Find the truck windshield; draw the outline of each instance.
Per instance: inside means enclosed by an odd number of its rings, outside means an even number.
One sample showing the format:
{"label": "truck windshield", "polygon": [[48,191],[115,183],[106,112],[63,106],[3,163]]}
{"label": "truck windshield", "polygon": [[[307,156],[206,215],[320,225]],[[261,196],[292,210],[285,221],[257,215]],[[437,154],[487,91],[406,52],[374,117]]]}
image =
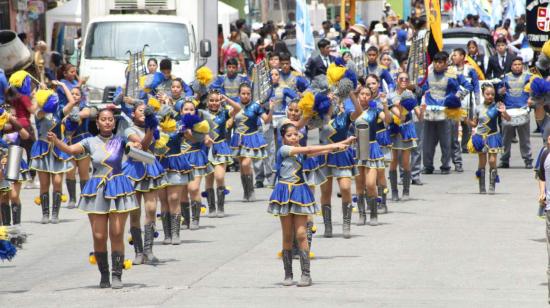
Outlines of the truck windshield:
{"label": "truck windshield", "polygon": [[88,34],[85,51],[85,58],[90,59],[128,60],[128,56],[127,51],[136,52],[142,50],[145,44],[150,45],[145,50],[145,54],[169,58],[172,60],[188,60],[190,56],[189,36],[187,28],[185,24],[154,22],[101,22],[93,24]]}

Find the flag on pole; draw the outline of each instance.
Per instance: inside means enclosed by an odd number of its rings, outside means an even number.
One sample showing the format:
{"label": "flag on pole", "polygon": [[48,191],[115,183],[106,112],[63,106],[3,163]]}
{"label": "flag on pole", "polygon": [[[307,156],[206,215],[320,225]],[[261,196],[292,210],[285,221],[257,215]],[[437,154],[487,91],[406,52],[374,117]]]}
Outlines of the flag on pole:
{"label": "flag on pole", "polygon": [[431,62],[435,54],[443,50],[443,38],[441,26],[441,13],[440,4],[439,0],[424,0],[427,19],[430,32],[428,47],[428,63],[432,63]]}
{"label": "flag on pole", "polygon": [[314,43],[313,32],[311,28],[311,22],[307,5],[305,0],[297,0],[296,7],[296,56],[300,62],[303,67],[314,50],[315,48]]}
{"label": "flag on pole", "polygon": [[492,4],[491,21],[490,28],[492,29],[499,24],[502,19],[503,13],[502,3],[501,0],[492,0]]}

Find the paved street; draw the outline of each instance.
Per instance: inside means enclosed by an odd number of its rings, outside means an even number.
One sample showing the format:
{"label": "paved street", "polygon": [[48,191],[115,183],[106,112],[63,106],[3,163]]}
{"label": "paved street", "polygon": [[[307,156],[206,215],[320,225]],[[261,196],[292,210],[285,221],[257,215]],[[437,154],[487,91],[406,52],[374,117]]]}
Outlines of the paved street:
{"label": "paved street", "polygon": [[[345,240],[341,237],[341,215],[339,198],[333,197],[336,238],[326,239],[321,237],[323,230],[321,217],[316,217],[317,230],[312,249],[316,256],[312,263],[313,286],[308,288],[284,287],[280,284],[283,277],[282,262],[277,257],[281,241],[279,221],[266,213],[269,189],[256,190],[258,201],[254,203],[242,203],[239,176],[235,173],[228,174],[227,181],[233,186],[226,209],[229,217],[222,219],[201,218],[201,231],[182,231],[183,244],[179,246],[162,246],[159,241],[153,251],[163,262],[155,267],[144,265],[134,267],[123,274],[124,290],[98,289],[99,275],[96,267],[88,264],[88,253],[93,249],[87,217],[77,210],[62,209],[60,225],[39,225],[40,209],[32,203],[38,190],[24,190],[23,195],[23,223],[30,236],[28,242],[13,261],[0,263],[0,307],[42,306],[47,307],[111,306],[262,307],[300,306],[331,307],[340,306],[375,307],[545,307],[547,295],[546,274],[546,250],[544,221],[536,217],[537,186],[532,171],[524,170],[516,143],[513,147],[511,169],[500,170],[501,183],[495,196],[478,195],[474,175],[476,160],[474,155],[465,155],[465,172],[461,174],[423,176],[424,186],[412,186],[412,201],[390,204],[390,214],[380,216],[381,226],[352,226],[353,239]],[[532,136],[535,155],[541,144],[540,137]],[[294,260],[294,276],[299,278],[299,262]],[[126,256],[133,257],[133,248],[127,245]]]}

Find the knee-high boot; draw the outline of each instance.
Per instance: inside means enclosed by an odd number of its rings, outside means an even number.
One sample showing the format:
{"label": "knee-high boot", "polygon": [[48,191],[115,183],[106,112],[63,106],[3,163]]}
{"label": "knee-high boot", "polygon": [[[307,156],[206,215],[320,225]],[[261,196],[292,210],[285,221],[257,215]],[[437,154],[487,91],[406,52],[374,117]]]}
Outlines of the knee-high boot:
{"label": "knee-high boot", "polygon": [[200,201],[196,201],[195,200],[191,201],[191,216],[192,214],[190,229],[193,230],[198,230],[199,228],[200,214],[202,205]]}
{"label": "knee-high boot", "polygon": [[61,192],[54,192],[53,197],[52,209],[51,222],[53,224],[57,224],[59,221],[59,213],[61,205]]}
{"label": "knee-high boot", "polygon": [[326,205],[322,205],[322,214],[325,227],[324,232],[324,237],[329,238],[333,237],[332,236],[333,231],[332,233],[331,205],[329,204],[324,204]]}
{"label": "knee-high boot", "polygon": [[297,285],[299,287],[304,287],[311,286],[312,282],[312,280],[310,274],[310,262],[309,251],[305,250],[301,250],[299,251],[300,257],[300,261],[302,273],[301,278]]}
{"label": "knee-high boot", "polygon": [[405,200],[409,200],[410,196],[410,192],[411,176],[411,172],[409,169],[407,172],[407,170],[403,172],[403,188],[402,199]]}
{"label": "knee-high boot", "polygon": [[42,211],[42,218],[41,222],[42,224],[46,224],[49,223],[50,220],[49,215],[50,217],[49,206],[49,192],[48,192],[41,194],[40,199]]}
{"label": "knee-high boot", "polygon": [[163,227],[164,237],[163,243],[164,245],[168,245],[172,243],[171,219],[171,216],[169,212],[165,212],[161,213],[161,219]]}
{"label": "knee-high boot", "polygon": [[189,229],[190,227],[191,218],[190,213],[190,206],[189,202],[182,202],[181,205],[181,214],[183,218],[183,223],[181,227],[184,230]]}
{"label": "knee-high boot", "polygon": [[209,188],[207,189],[206,190],[207,200],[209,212],[208,215],[209,218],[213,218],[217,217],[216,211],[215,192],[214,188]]}
{"label": "knee-high boot", "polygon": [[124,255],[122,252],[118,252],[114,251],[113,253],[112,251],[112,277],[111,281],[112,281],[111,285],[113,289],[119,289],[123,288],[123,285],[121,279],[123,267],[124,259]]}
{"label": "knee-high boot", "polygon": [[99,272],[100,272],[101,276],[101,278],[99,286],[101,288],[107,288],[111,287],[110,279],[109,274],[110,274],[109,270],[108,253],[106,252],[94,252],[95,257]]}
{"label": "knee-high boot", "polygon": [[496,187],[496,183],[498,183],[498,176],[497,169],[493,168],[491,168],[490,171],[490,181],[489,190],[489,194],[494,194],[495,192]]}
{"label": "knee-high boot", "polygon": [[359,214],[359,220],[357,224],[358,225],[365,225],[366,223],[366,217],[365,200],[366,196],[364,194],[360,194],[358,195],[357,196],[357,202]]}
{"label": "knee-high boot", "polygon": [[382,186],[379,186],[378,189],[378,195],[381,199],[379,204],[380,208],[380,209],[384,214],[388,212],[387,201],[387,188]]}
{"label": "knee-high boot", "polygon": [[378,225],[378,217],[377,198],[375,197],[367,197],[367,204],[370,210],[370,218],[369,225],[374,226]]}
{"label": "knee-high boot", "polygon": [[485,179],[486,181],[485,174],[485,170],[483,167],[482,169],[478,169],[476,173],[476,177],[478,178],[479,189],[479,193],[482,194],[486,194],[486,184]]}
{"label": "knee-high boot", "polygon": [[137,227],[130,227],[130,235],[131,233],[135,254],[135,258],[132,263],[135,265],[139,265],[143,263],[144,259],[143,252],[143,246],[142,233],[141,228]]}
{"label": "knee-high boot", "polygon": [[11,206],[12,215],[13,225],[17,225],[21,224],[21,211],[22,209],[21,204],[16,203],[12,203]]}
{"label": "knee-high boot", "polygon": [[11,225],[11,213],[10,204],[8,203],[2,203],[1,205],[0,203],[0,208],[2,215],[2,222],[1,222],[3,226],[7,226]]}
{"label": "knee-high boot", "polygon": [[76,206],[76,180],[72,179],[66,179],[67,192],[68,192],[69,197],[69,201],[67,207],[69,209],[74,209]]}
{"label": "knee-high boot", "polygon": [[342,204],[343,222],[343,237],[347,239],[351,238],[351,225],[352,207],[351,203],[344,203]]}
{"label": "knee-high boot", "polygon": [[154,227],[154,222],[151,222],[144,225],[144,247],[143,245],[144,263],[147,264],[155,264],[159,261],[158,260],[153,253],[154,235],[155,230]]}
{"label": "knee-high boot", "polygon": [[170,221],[171,233],[171,244],[174,245],[179,245],[181,244],[180,235],[180,228],[181,214],[170,214],[170,218],[171,222]]}
{"label": "knee-high boot", "polygon": [[282,253],[282,258],[284,267],[285,277],[283,282],[281,283],[285,286],[289,286],[293,285],[293,275],[292,266],[293,258],[293,254],[291,250],[283,250]]}
{"label": "knee-high boot", "polygon": [[391,189],[391,200],[394,201],[399,201],[399,196],[397,178],[397,170],[390,170],[389,173],[389,177]]}
{"label": "knee-high boot", "polygon": [[222,218],[225,217],[224,207],[225,199],[225,186],[219,186],[221,187],[217,187],[216,194],[217,192],[217,216],[218,218]]}

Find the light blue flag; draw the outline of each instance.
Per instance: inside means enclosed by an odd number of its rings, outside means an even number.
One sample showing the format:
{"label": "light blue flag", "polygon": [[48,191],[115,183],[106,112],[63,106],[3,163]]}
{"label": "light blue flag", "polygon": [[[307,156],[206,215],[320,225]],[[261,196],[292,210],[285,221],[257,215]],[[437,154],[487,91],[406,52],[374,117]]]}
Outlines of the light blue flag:
{"label": "light blue flag", "polygon": [[515,19],[517,15],[517,5],[516,0],[510,0],[508,3],[508,4],[505,16],[505,20],[508,19],[510,20],[510,30],[513,31],[515,30]]}
{"label": "light blue flag", "polygon": [[297,0],[296,5],[296,56],[300,62],[303,68],[311,55],[315,48],[314,43],[313,33],[311,27],[311,22],[308,7],[305,0]]}
{"label": "light blue flag", "polygon": [[492,2],[492,6],[491,23],[490,26],[493,30],[495,26],[499,24],[502,19],[503,13],[502,3],[501,0],[493,0]]}
{"label": "light blue flag", "polygon": [[491,17],[487,11],[483,8],[483,3],[482,5],[481,1],[472,1],[475,9],[477,11],[481,21],[488,25],[491,25]]}

